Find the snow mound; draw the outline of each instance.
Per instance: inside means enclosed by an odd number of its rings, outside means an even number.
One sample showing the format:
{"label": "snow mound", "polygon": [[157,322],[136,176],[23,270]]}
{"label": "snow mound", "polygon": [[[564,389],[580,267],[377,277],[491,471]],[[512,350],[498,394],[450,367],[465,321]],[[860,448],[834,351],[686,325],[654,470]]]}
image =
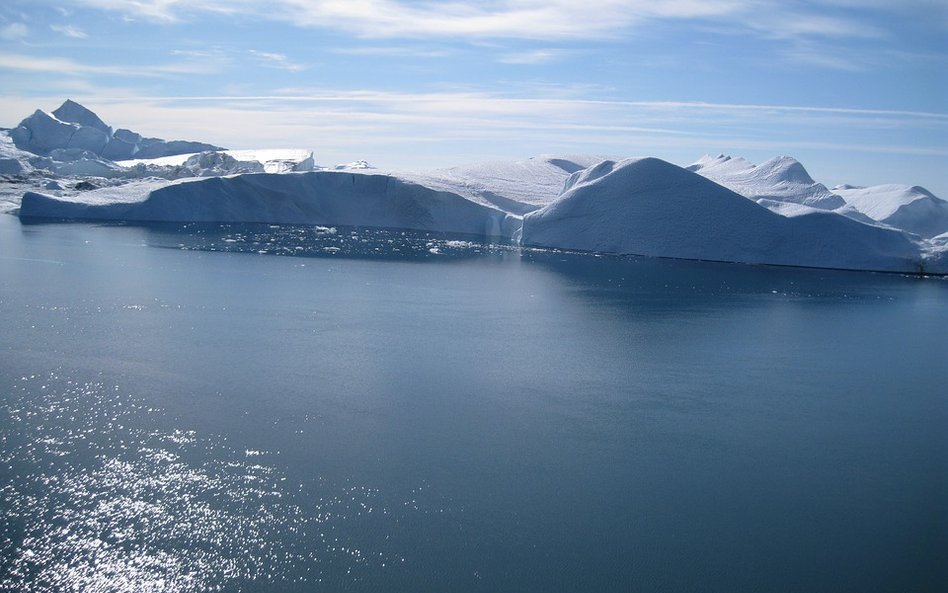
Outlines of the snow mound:
{"label": "snow mound", "polygon": [[757,166],[744,159],[721,155],[715,157],[706,155],[686,168],[754,201],[765,200],[772,202],[789,202],[826,210],[835,209],[846,205],[843,199],[812,179],[801,163],[790,157],[784,156],[776,157]]}
{"label": "snow mound", "polygon": [[521,215],[550,203],[558,197],[563,190],[564,183],[571,174],[601,161],[603,157],[584,155],[543,155],[520,161],[492,161],[424,172],[405,174],[401,176],[426,186],[456,193],[479,203],[503,210],[512,214]]}
{"label": "snow mound", "polygon": [[948,202],[937,197],[922,187],[890,184],[867,187],[859,187],[848,185],[835,187],[833,191],[842,197],[851,208],[875,221],[928,238],[948,232]]}
{"label": "snow mound", "polygon": [[38,155],[47,156],[55,149],[80,149],[111,160],[129,159],[133,154],[141,158],[150,158],[183,153],[192,153],[210,150],[223,150],[219,147],[204,143],[178,140],[166,141],[159,138],[145,138],[131,130],[121,129],[114,131],[94,113],[83,106],[71,100],[67,100],[51,114],[38,109],[9,133],[17,147]]}
{"label": "snow mound", "polygon": [[129,193],[120,188],[91,191],[70,199],[31,192],[24,193],[19,214],[24,218],[89,219],[100,220],[224,222],[253,222],[367,226],[461,233],[485,236],[509,236],[520,222],[498,210],[476,204],[458,195],[434,190],[384,175],[322,171],[296,174],[251,174],[183,181],[169,184],[158,182],[136,184]]}
{"label": "snow mound", "polygon": [[567,182],[567,191],[553,203],[524,217],[520,239],[523,245],[612,253],[749,263],[882,271],[917,272],[923,267],[922,255],[917,245],[898,231],[866,225],[832,213],[811,211],[785,218],[695,173],[652,157],[604,162],[574,174]]}
{"label": "snow mound", "polygon": [[335,170],[343,171],[350,170],[357,170],[355,171],[363,170],[376,169],[365,160],[358,160],[348,163],[338,164],[335,166]]}

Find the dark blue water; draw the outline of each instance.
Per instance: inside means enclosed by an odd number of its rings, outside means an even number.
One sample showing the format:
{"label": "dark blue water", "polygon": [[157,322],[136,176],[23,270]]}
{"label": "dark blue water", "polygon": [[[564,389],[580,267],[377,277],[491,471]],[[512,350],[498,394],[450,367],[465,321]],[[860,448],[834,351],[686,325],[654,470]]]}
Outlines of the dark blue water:
{"label": "dark blue water", "polygon": [[309,227],[22,225],[12,216],[0,221],[0,591],[859,591],[945,591],[948,578],[948,281],[883,275],[525,251],[458,238],[396,231]]}

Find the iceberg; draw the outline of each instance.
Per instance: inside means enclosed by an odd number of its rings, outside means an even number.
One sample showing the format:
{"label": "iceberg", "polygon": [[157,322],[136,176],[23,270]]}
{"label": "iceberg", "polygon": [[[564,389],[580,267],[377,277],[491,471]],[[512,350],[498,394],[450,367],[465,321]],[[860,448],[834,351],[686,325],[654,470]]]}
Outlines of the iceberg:
{"label": "iceberg", "polygon": [[777,157],[757,166],[740,157],[706,155],[686,168],[711,180],[784,216],[796,216],[818,210],[828,210],[864,223],[881,225],[913,233],[926,238],[948,231],[948,203],[921,187],[891,184],[866,187],[847,185],[836,186],[831,190],[813,180],[799,162],[789,156]]}
{"label": "iceberg", "polygon": [[916,273],[927,270],[920,247],[900,231],[870,226],[830,212],[809,212],[793,217],[781,216],[698,174],[655,158],[635,158],[618,161],[606,161],[572,175],[567,183],[566,191],[555,202],[524,216],[520,238],[522,245],[628,255],[641,255],[729,262]]}
{"label": "iceberg", "polygon": [[[417,181],[418,176],[361,171],[320,171],[304,173],[252,173],[178,181],[150,180],[91,190],[78,195],[56,196],[31,191],[23,195],[19,213],[22,218],[41,218],[136,221],[246,222],[365,226],[459,233],[519,241],[522,246],[728,262],[912,273],[948,273],[948,241],[926,241],[895,229],[865,224],[836,213],[799,204],[786,203],[796,210],[789,216],[781,215],[696,173],[655,158],[637,158],[618,161],[608,160],[567,175],[561,195],[552,199],[552,189],[539,190],[529,198],[549,201],[545,206],[524,202],[531,209],[523,216],[444,188],[463,185],[468,193],[481,196],[494,177],[478,185],[475,173],[451,178],[432,188]],[[527,179],[519,176],[511,187],[526,190]]]}
{"label": "iceberg", "polygon": [[801,163],[791,157],[781,155],[756,166],[745,159],[722,155],[714,156],[706,155],[686,168],[719,184],[747,198],[757,201],[766,200],[770,203],[788,202],[825,210],[831,210],[842,207],[846,204],[843,199],[812,179]]}
{"label": "iceberg", "polygon": [[158,138],[144,138],[139,134],[123,129],[115,131],[90,110],[71,100],[67,100],[51,114],[38,109],[9,133],[17,148],[46,157],[52,150],[77,148],[113,160],[126,159],[136,155],[140,158],[151,158],[186,153],[193,153],[224,149],[206,143],[176,140],[168,141]]}
{"label": "iceberg", "polygon": [[810,177],[803,165],[791,157],[776,157],[757,166],[740,157],[707,156],[684,168],[652,157],[614,160],[590,155],[543,155],[525,160],[484,162],[426,171],[386,171],[359,160],[327,170],[316,166],[312,151],[293,149],[225,150],[208,144],[147,138],[127,129],[113,129],[90,110],[69,99],[51,114],[38,110],[10,131],[0,130],[0,212],[16,212],[24,219],[120,220],[134,222],[244,222],[366,226],[468,234],[514,241],[529,247],[732,262],[913,273],[948,274],[948,203],[918,186],[839,186],[830,190]]}
{"label": "iceberg", "polygon": [[304,173],[274,174],[260,173],[171,182],[152,181],[86,192],[79,196],[59,197],[33,192],[24,193],[19,212],[21,218],[89,219],[96,220],[217,222],[255,222],[384,227],[469,234],[490,237],[509,237],[519,225],[519,220],[499,210],[480,205],[455,194],[439,191],[386,175],[328,171]]}
{"label": "iceberg", "polygon": [[877,222],[913,233],[926,238],[931,238],[948,232],[948,202],[939,198],[924,188],[917,186],[887,184],[867,187],[859,187],[848,185],[837,186],[832,190],[844,199],[847,205],[859,213]]}
{"label": "iceberg", "polygon": [[316,168],[313,151],[298,149],[258,149],[256,150],[226,150],[189,153],[153,158],[141,158],[122,160],[115,162],[121,167],[134,170],[142,170],[154,175],[170,178],[179,178],[189,176],[207,176],[259,171],[270,173],[280,173],[294,171],[310,171]]}

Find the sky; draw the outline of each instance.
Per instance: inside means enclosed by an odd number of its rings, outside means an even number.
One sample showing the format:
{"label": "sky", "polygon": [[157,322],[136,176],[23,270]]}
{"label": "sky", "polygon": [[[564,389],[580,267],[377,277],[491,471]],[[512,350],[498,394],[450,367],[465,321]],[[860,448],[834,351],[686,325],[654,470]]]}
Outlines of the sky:
{"label": "sky", "polygon": [[948,0],[484,0],[480,1],[354,0],[79,0],[70,2],[5,0],[0,7],[0,126],[12,127],[36,109],[53,110],[68,97],[83,103],[112,125],[163,138],[197,140],[233,148],[304,148],[313,150],[318,164],[329,165],[363,159],[383,168],[426,168],[497,159],[520,159],[542,154],[584,153],[611,156],[656,156],[684,166],[707,154],[732,154],[758,163],[777,155],[795,156],[824,185],[898,183],[921,185],[948,199]]}

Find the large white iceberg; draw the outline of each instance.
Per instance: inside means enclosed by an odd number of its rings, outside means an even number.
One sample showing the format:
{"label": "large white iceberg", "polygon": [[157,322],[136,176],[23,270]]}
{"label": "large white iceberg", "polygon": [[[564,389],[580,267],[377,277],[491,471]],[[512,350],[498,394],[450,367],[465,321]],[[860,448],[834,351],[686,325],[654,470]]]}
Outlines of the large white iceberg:
{"label": "large white iceberg", "polygon": [[920,247],[901,232],[863,224],[833,213],[816,212],[785,218],[695,173],[652,157],[604,162],[575,174],[568,182],[566,192],[552,204],[524,216],[520,240],[523,245],[612,253],[749,263],[918,273],[927,269]]}
{"label": "large white iceberg", "polygon": [[31,192],[24,194],[19,213],[21,217],[146,221],[253,222],[351,225],[449,232],[496,237],[509,237],[519,225],[519,220],[499,210],[483,206],[452,193],[439,191],[390,176],[329,171],[281,174],[248,174],[169,183],[155,182],[136,184],[127,191],[115,188],[90,191],[74,197],[57,197]]}
{"label": "large white iceberg", "polygon": [[470,234],[519,241],[526,246],[732,262],[920,273],[948,273],[948,204],[920,188],[904,186],[838,187],[831,191],[811,178],[799,161],[780,156],[757,166],[737,157],[705,157],[685,169],[654,158],[611,160],[585,155],[547,155],[521,161],[489,162],[421,172],[383,171],[358,160],[337,170],[317,170],[311,151],[292,150],[208,151],[194,143],[166,142],[111,127],[82,105],[68,101],[50,115],[38,110],[0,141],[0,210],[17,209],[22,218],[196,222],[246,222],[385,227]]}

